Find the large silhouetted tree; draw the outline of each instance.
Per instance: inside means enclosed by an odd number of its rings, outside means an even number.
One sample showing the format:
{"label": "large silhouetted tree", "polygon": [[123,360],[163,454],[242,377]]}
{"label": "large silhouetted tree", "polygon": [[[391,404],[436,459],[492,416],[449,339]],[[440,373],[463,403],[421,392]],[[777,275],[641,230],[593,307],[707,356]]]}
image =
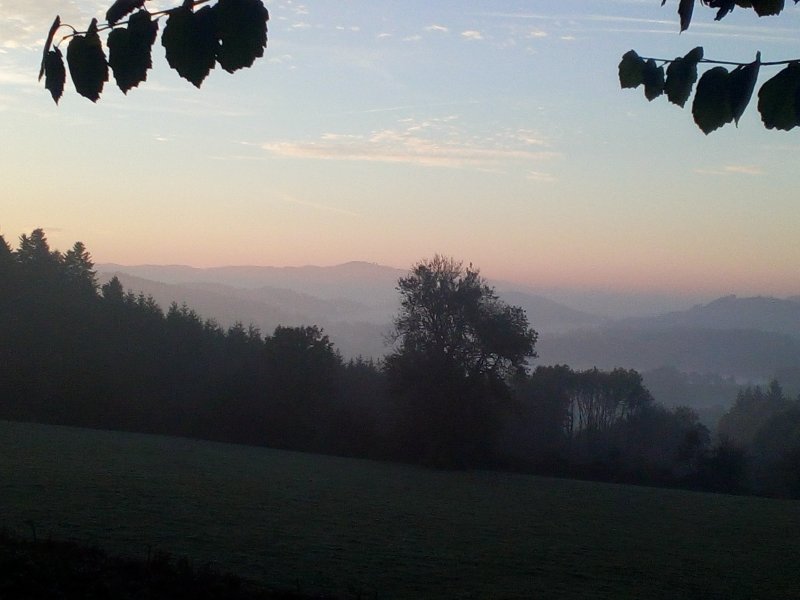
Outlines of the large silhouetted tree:
{"label": "large silhouetted tree", "polygon": [[[651,101],[665,93],[670,102],[683,108],[695,89],[692,105],[693,118],[700,129],[707,134],[731,122],[738,122],[749,102],[755,89],[761,67],[783,66],[782,70],[762,85],[758,93],[758,107],[764,126],[770,129],[788,130],[800,125],[800,58],[772,61],[762,61],[760,52],[754,52],[754,61],[743,63],[705,58],[703,47],[698,46],[684,56],[672,59],[641,57],[634,49],[624,54],[619,66],[619,77],[622,88],[644,87],[645,97]],[[680,32],[689,28],[696,4],[716,10],[716,20],[721,20],[736,9],[752,11],[759,17],[780,14],[786,5],[785,0],[677,0]],[[705,71],[698,81],[698,67],[700,65],[715,65]],[[661,0],[662,7],[668,1]],[[733,66],[730,72],[725,66]]]}
{"label": "large silhouetted tree", "polygon": [[402,437],[407,455],[423,462],[444,466],[458,466],[490,459],[502,412],[510,397],[509,378],[525,371],[527,359],[535,355],[536,332],[530,328],[524,310],[505,304],[472,266],[466,267],[460,262],[439,255],[414,265],[409,275],[399,280],[398,287],[401,297],[401,308],[395,320],[393,339],[397,346],[385,361],[392,388],[399,399],[404,417]]}

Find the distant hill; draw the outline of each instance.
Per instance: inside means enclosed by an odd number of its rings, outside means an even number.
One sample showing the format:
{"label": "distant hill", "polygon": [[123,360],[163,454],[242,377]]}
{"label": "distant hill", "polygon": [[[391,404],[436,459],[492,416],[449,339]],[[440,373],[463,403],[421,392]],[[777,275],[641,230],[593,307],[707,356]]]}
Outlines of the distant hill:
{"label": "distant hill", "polygon": [[238,321],[245,323],[251,322],[265,325],[267,329],[272,329],[278,324],[291,325],[305,324],[311,317],[302,308],[308,309],[310,304],[303,296],[297,294],[288,302],[269,302],[266,298],[256,299],[248,298],[237,295],[238,289],[218,284],[169,284],[134,276],[121,272],[101,273],[99,277],[101,283],[117,275],[125,289],[151,296],[165,311],[173,301],[179,304],[186,304],[205,318],[213,318],[225,326]]}
{"label": "distant hill", "polygon": [[375,306],[362,303],[346,298],[326,299],[293,290],[268,286],[251,289],[239,288],[213,283],[192,283],[181,285],[182,288],[196,293],[206,291],[246,301],[276,306],[303,316],[325,321],[344,320],[356,320],[374,322],[385,322],[395,310],[396,306]]}
{"label": "distant hill", "polygon": [[209,268],[197,268],[179,265],[146,265],[126,266],[114,264],[97,264],[96,269],[100,272],[121,272],[158,282],[176,284],[201,283],[216,283],[237,288],[254,289],[265,287],[282,288],[326,299],[347,299],[370,305],[396,302],[396,282],[407,271],[365,262],[349,262],[339,265],[327,267],[313,266],[291,267],[249,266],[232,266]]}
{"label": "distant hill", "polygon": [[[740,379],[766,380],[779,371],[800,366],[800,302],[766,297],[742,298],[728,296],[681,311],[674,311],[656,317],[632,318],[613,322],[593,314],[574,309],[540,295],[512,289],[504,291],[502,283],[497,286],[502,300],[525,309],[532,326],[540,333],[537,364],[567,363],[575,368],[612,368],[618,366],[646,370],[670,366],[685,372],[715,373]],[[380,357],[387,352],[386,337],[399,302],[395,285],[405,271],[370,263],[354,262],[331,267],[226,267],[203,269],[181,266],[141,266],[97,265],[103,281],[117,272],[125,288],[151,295],[164,309],[173,301],[189,305],[205,318],[213,318],[226,327],[237,321],[258,326],[264,333],[271,333],[277,325],[320,325],[345,357],[362,356]]]}
{"label": "distant hill", "polygon": [[[199,268],[177,265],[146,265],[126,266],[115,264],[100,264],[95,268],[102,273],[121,273],[156,282],[186,286],[195,285],[244,298],[277,303],[282,291],[304,294],[307,302],[310,296],[324,300],[335,300],[342,318],[350,318],[350,313],[359,315],[359,319],[372,322],[387,321],[395,314],[398,304],[397,280],[408,273],[404,270],[366,262],[349,262],[340,265],[325,267],[316,266],[286,267],[235,266],[211,268]],[[583,311],[573,309],[538,294],[517,290],[511,285],[491,283],[499,288],[499,293],[506,302],[524,307],[534,327],[547,331],[561,331],[598,325],[606,321],[602,318]]]}
{"label": "distant hill", "polygon": [[671,366],[685,372],[714,373],[739,380],[764,381],[774,376],[777,371],[800,365],[800,338],[784,334],[752,330],[683,328],[641,329],[632,327],[614,326],[592,331],[575,332],[559,336],[545,336],[539,342],[539,364],[568,364],[576,368],[592,368],[610,369],[619,366],[641,370],[650,370],[665,366]]}
{"label": "distant hill", "polygon": [[774,377],[777,372],[800,367],[800,303],[791,300],[766,297],[739,298],[735,296],[726,296],[708,303],[654,317],[623,319],[594,330],[568,332],[562,335],[544,336],[539,343],[539,362],[543,364],[567,363],[576,368],[611,368],[619,366],[641,370],[674,367],[684,372],[713,373],[742,380],[762,381]]}
{"label": "distant hill", "polygon": [[800,302],[790,299],[780,299],[772,297],[750,297],[742,298],[732,295],[717,299],[707,304],[699,305],[684,311],[671,312],[657,317],[621,320],[623,326],[642,329],[698,328],[722,330],[745,329],[786,334],[800,337]]}
{"label": "distant hill", "polygon": [[585,312],[571,308],[540,295],[530,294],[517,291],[510,291],[506,292],[500,291],[499,296],[507,303],[515,306],[519,306],[525,310],[529,321],[532,327],[541,333],[561,333],[580,329],[597,327],[607,322],[607,319]]}
{"label": "distant hill", "polygon": [[[387,350],[385,339],[399,306],[396,282],[406,272],[369,263],[354,262],[332,267],[308,267],[286,268],[264,267],[230,267],[203,269],[181,266],[126,266],[100,263],[97,268],[102,283],[117,274],[125,288],[152,296],[165,310],[171,302],[185,303],[205,318],[213,318],[226,328],[237,321],[258,326],[264,333],[271,333],[277,325],[293,326],[314,324],[323,327],[344,356],[382,356]],[[598,326],[605,322],[603,318],[567,307],[542,296],[516,291],[500,292],[501,299],[525,309],[532,326],[542,334],[552,334]]]}
{"label": "distant hill", "polygon": [[244,289],[216,283],[193,283],[171,284],[138,277],[122,272],[100,272],[99,279],[102,284],[116,274],[125,289],[151,296],[165,311],[172,302],[184,303],[204,318],[212,318],[226,328],[237,322],[256,325],[264,334],[271,334],[278,325],[289,326],[316,325],[322,327],[345,357],[364,356],[378,357],[386,352],[384,337],[388,332],[391,310],[371,307],[349,300],[324,300],[310,295],[279,288]]}

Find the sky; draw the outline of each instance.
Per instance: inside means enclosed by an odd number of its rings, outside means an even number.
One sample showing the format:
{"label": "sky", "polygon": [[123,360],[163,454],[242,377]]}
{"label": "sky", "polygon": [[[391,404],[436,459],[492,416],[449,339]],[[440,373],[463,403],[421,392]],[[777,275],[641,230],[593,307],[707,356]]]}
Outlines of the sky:
{"label": "sky", "polygon": [[[82,30],[94,16],[102,18],[110,2],[75,0],[0,0],[0,171],[1,191],[0,232],[14,246],[19,235],[41,226],[56,249],[84,241],[96,261],[126,264],[253,265],[333,265],[357,259],[403,268],[438,252],[476,265],[485,275],[545,289],[562,288],[640,293],[667,293],[707,299],[724,294],[800,295],[800,130],[774,133],[763,128],[753,102],[740,122],[704,137],[689,114],[661,98],[648,103],[641,90],[619,90],[617,67],[622,54],[633,47],[642,55],[670,59],[703,44],[706,58],[748,61],[761,49],[763,61],[800,57],[800,8],[790,5],[781,16],[760,19],[740,8],[720,23],[713,23],[713,11],[698,6],[690,31],[678,35],[677,1],[639,0],[545,0],[269,1],[269,42],[264,58],[234,75],[215,68],[199,91],[168,68],[159,41],[154,48],[154,67],[144,84],[124,95],[110,81],[96,105],[76,93],[70,80],[58,107],[37,78],[43,40],[55,15]],[[151,11],[176,4],[150,0]],[[763,68],[762,81],[778,70]]]}

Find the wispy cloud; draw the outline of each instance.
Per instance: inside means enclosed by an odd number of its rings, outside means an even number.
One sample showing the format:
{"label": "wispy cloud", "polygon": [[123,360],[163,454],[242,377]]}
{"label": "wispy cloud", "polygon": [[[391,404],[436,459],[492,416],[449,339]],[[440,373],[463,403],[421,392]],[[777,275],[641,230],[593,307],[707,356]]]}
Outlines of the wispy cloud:
{"label": "wispy cloud", "polygon": [[0,85],[35,87],[44,87],[37,80],[36,74],[31,72],[24,72],[21,68],[0,62]]}
{"label": "wispy cloud", "polygon": [[449,32],[449,28],[441,25],[434,24],[425,28],[426,31],[433,32],[447,33]]}
{"label": "wispy cloud", "polygon": [[[473,14],[477,17],[510,23],[516,22],[523,23],[533,22],[549,23],[548,30],[553,35],[559,35],[561,39],[574,39],[577,34],[630,33],[676,35],[679,28],[679,21],[677,15],[671,11],[656,12],[654,17],[635,17],[622,14],[601,14],[593,12],[573,13],[561,13],[513,12],[492,11]],[[705,21],[696,19],[684,36],[722,37],[765,42],[796,43],[796,29],[791,27],[761,24],[757,21],[752,24],[740,25],[727,22]],[[641,2],[616,2],[620,4],[646,4]]]}
{"label": "wispy cloud", "polygon": [[0,5],[2,12],[2,18],[0,22],[0,46],[11,49],[40,49],[43,43],[49,27],[56,15],[60,15],[63,23],[69,23],[79,28],[89,24],[89,20],[96,14],[82,9],[87,8],[85,3],[79,4],[73,0],[40,0],[33,2],[29,0],[4,0]]}
{"label": "wispy cloud", "polygon": [[584,20],[598,22],[623,23],[629,23],[653,25],[662,25],[672,27],[676,25],[677,21],[668,19],[640,18],[620,16],[616,15],[587,15]]}
{"label": "wispy cloud", "polygon": [[268,58],[269,62],[275,64],[288,64],[294,62],[294,57],[290,54],[281,54],[283,55],[271,56]]}
{"label": "wispy cloud", "polygon": [[548,36],[547,32],[540,29],[534,29],[529,32],[526,37],[530,39],[543,38]]}
{"label": "wispy cloud", "polygon": [[483,36],[481,32],[476,30],[466,30],[461,33],[462,37],[469,40],[484,40]]}
{"label": "wispy cloud", "polygon": [[[778,26],[771,24],[767,26],[757,23],[746,25],[734,25],[727,22],[710,22],[695,20],[688,31],[682,34],[686,36],[721,37],[728,39],[735,39],[770,42],[787,42],[796,43],[796,32],[794,28]],[[623,33],[676,34],[679,28],[678,18],[638,18],[615,15],[599,15],[593,14],[585,16],[582,20],[586,23],[600,25],[587,30],[609,33]]]}
{"label": "wispy cloud", "polygon": [[758,167],[753,166],[741,165],[730,165],[724,167],[724,170],[729,173],[735,173],[747,175],[757,176],[765,174],[764,170]]}
{"label": "wispy cloud", "polygon": [[558,180],[552,175],[548,173],[540,171],[529,171],[525,178],[531,181],[546,183],[552,183]]}
{"label": "wispy cloud", "polygon": [[491,18],[510,19],[533,20],[556,20],[565,18],[564,16],[560,16],[540,13],[522,13],[518,12],[514,13],[506,12],[483,12],[472,15],[483,18],[487,17]]}
{"label": "wispy cloud", "polygon": [[[456,114],[443,117],[423,120],[413,119],[401,119],[392,127],[363,134],[341,133],[325,133],[314,140],[302,141],[272,141],[261,144],[261,148],[273,155],[290,158],[411,164],[428,167],[497,169],[514,164],[528,165],[552,159],[561,155],[547,148],[545,142],[527,130],[502,132],[486,137],[471,135],[459,128]],[[538,174],[540,181],[546,176],[534,168],[531,173]]]}
{"label": "wispy cloud", "polygon": [[760,167],[749,165],[725,165],[725,166],[714,168],[699,168],[694,170],[695,173],[703,175],[713,175],[717,176],[724,175],[735,175],[758,176],[765,175],[765,171]]}
{"label": "wispy cloud", "polygon": [[314,202],[303,200],[288,194],[283,194],[279,197],[283,202],[314,209],[320,211],[334,213],[354,217],[361,217],[364,215],[349,210]]}

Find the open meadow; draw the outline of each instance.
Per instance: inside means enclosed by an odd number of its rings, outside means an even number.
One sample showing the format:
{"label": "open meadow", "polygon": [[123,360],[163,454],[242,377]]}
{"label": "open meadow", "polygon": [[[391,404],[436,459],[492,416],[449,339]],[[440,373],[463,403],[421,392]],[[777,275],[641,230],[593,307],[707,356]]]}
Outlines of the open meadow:
{"label": "open meadow", "polygon": [[281,587],[348,597],[409,598],[531,598],[800,598],[800,503],[485,472],[440,472],[399,465],[155,436],[6,422],[0,422],[0,526],[26,533],[32,520],[39,537],[69,538],[128,555],[145,557],[149,551],[163,550]]}

